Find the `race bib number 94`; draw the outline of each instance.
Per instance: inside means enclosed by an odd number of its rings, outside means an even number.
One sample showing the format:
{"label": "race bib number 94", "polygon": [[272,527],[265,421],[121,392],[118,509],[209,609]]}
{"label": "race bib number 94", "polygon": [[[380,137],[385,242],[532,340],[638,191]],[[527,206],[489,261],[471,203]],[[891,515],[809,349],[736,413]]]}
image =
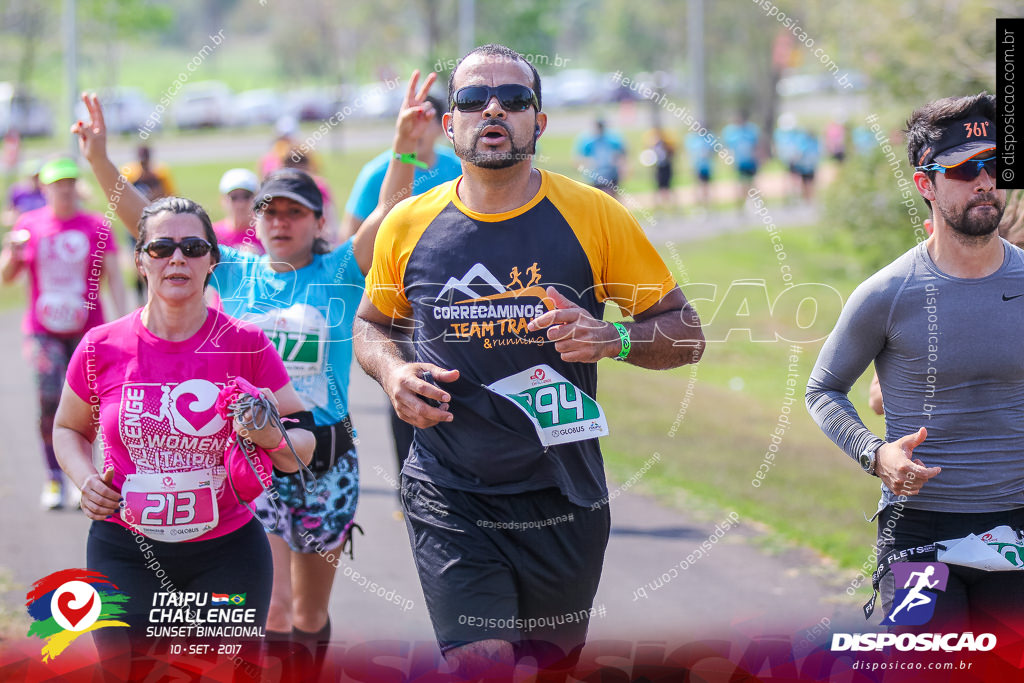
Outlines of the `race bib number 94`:
{"label": "race bib number 94", "polygon": [[604,411],[598,403],[548,365],[540,364],[485,386],[488,390],[512,402],[528,417],[535,427],[540,441],[544,447],[604,436],[609,433]]}

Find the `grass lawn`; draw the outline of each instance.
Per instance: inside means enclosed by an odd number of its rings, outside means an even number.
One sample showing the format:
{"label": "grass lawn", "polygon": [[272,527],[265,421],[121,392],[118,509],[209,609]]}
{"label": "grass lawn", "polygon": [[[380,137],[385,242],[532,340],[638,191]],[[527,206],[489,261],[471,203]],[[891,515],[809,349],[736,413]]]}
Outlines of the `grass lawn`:
{"label": "grass lawn", "polygon": [[[23,605],[15,602],[13,607],[10,601],[0,601],[0,642],[24,637],[27,632],[31,622]],[[0,595],[20,598],[27,587],[17,583],[14,579],[11,571],[5,567],[0,567]]]}
{"label": "grass lawn", "polygon": [[[682,264],[689,278],[683,292],[709,291],[709,284],[718,285],[717,300],[696,303],[710,341],[700,365],[655,373],[624,364],[602,364],[599,398],[610,418],[610,435],[602,441],[611,479],[621,482],[630,478],[657,452],[661,457],[635,486],[682,508],[711,505],[713,509],[738,512],[742,519],[767,524],[780,538],[805,545],[835,559],[844,568],[859,567],[867,557],[874,539],[873,525],[865,522],[863,513],[872,513],[878,497],[878,480],[868,477],[820,432],[804,408],[803,394],[806,381],[824,339],[805,341],[812,337],[789,320],[772,320],[766,305],[757,309],[759,287],[751,287],[749,296],[726,295],[733,280],[762,278],[772,300],[784,289],[767,233],[749,232],[678,246],[678,258],[664,251],[665,260],[678,273]],[[842,256],[822,251],[813,227],[783,230],[783,240],[795,283],[829,283],[846,297],[859,280],[850,279]],[[821,296],[818,322],[807,329],[828,334],[841,307],[839,299]],[[883,422],[867,409],[867,375],[850,395],[870,428],[882,434]],[[733,331],[724,343],[721,339],[729,328],[750,327],[755,337],[773,329],[789,339],[803,339],[797,352],[789,342],[752,342],[750,333]],[[768,453],[777,426],[781,431],[776,453]],[[766,464],[763,482],[752,483],[762,463]],[[737,311],[750,310],[750,316],[733,315]],[[790,378],[790,354],[796,357]]]}

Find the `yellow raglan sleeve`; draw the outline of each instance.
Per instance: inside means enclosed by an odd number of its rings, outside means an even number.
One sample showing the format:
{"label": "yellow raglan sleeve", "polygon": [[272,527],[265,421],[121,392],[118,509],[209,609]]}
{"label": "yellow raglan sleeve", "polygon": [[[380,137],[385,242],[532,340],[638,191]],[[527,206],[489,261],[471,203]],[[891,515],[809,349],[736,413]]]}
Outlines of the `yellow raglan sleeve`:
{"label": "yellow raglan sleeve", "polygon": [[549,196],[571,226],[588,257],[594,277],[596,298],[600,301],[612,301],[627,315],[632,316],[641,313],[656,303],[676,286],[676,281],[632,214],[616,200],[605,193],[552,173],[552,185]]}

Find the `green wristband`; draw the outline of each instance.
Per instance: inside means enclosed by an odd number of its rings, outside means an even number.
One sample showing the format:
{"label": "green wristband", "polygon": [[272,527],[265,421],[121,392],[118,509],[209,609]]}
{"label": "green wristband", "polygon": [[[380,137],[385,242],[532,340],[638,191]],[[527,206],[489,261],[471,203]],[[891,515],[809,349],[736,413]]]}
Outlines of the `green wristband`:
{"label": "green wristband", "polygon": [[429,165],[422,161],[418,160],[415,153],[399,153],[394,152],[393,157],[403,163],[411,164],[422,169],[428,169]]}
{"label": "green wristband", "polygon": [[621,350],[615,358],[615,360],[624,361],[630,353],[631,347],[629,332],[625,326],[618,322],[612,323],[616,329],[619,335],[621,343]]}

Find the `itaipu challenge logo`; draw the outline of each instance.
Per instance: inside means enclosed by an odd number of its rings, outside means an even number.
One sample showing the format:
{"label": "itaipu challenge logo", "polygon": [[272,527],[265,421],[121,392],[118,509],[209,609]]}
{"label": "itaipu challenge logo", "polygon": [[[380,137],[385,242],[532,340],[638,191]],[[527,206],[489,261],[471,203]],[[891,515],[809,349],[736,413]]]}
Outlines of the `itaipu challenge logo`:
{"label": "itaipu challenge logo", "polygon": [[68,569],[56,572],[35,582],[27,595],[26,604],[28,613],[34,620],[28,631],[28,636],[35,636],[45,641],[41,651],[43,662],[54,659],[82,634],[106,627],[128,627],[128,624],[117,619],[125,612],[124,604],[129,599],[102,573],[84,569]]}

